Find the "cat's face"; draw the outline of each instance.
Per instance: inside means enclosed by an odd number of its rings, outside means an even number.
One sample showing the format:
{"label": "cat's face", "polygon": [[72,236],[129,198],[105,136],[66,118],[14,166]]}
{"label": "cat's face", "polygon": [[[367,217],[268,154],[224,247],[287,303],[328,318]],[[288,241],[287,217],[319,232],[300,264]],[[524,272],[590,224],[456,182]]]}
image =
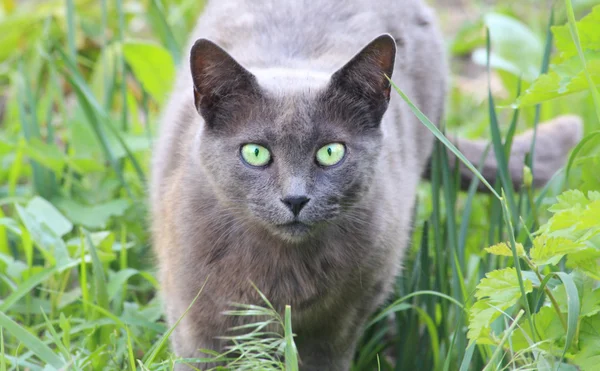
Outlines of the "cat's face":
{"label": "cat's face", "polygon": [[[389,98],[389,84],[383,73],[391,75],[395,50],[393,41],[386,36],[378,38],[333,76],[325,79],[307,76],[290,77],[284,73],[279,76],[256,77],[247,71],[212,43],[200,41],[192,52],[192,71],[196,71],[195,80],[196,105],[206,123],[196,147],[199,162],[211,177],[212,183],[218,185],[220,198],[248,222],[259,223],[276,235],[289,241],[300,241],[328,223],[333,223],[346,211],[359,202],[371,185],[381,146],[380,122]],[[206,67],[206,58],[216,58],[220,60],[218,67]],[[209,90],[204,84],[208,82],[213,86]],[[215,75],[219,70],[224,74],[220,77]]]}

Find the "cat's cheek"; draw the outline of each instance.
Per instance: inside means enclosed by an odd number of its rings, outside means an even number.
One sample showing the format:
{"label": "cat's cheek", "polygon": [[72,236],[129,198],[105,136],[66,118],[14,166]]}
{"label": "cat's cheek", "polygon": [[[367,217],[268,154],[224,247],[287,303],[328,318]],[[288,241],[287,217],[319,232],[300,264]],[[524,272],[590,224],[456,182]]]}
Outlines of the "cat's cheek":
{"label": "cat's cheek", "polygon": [[343,178],[349,180],[342,184],[341,191],[343,194],[343,204],[354,204],[363,198],[363,197],[369,190],[373,184],[374,174],[373,170],[364,164],[355,164],[354,168],[348,170],[347,173],[343,174]]}

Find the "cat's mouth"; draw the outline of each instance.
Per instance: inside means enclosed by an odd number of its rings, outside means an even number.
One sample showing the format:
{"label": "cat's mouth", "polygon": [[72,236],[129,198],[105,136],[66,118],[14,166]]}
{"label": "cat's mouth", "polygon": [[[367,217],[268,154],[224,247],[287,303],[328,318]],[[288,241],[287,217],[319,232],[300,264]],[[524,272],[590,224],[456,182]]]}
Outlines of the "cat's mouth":
{"label": "cat's mouth", "polygon": [[310,225],[304,223],[296,220],[291,222],[277,225],[276,226],[278,232],[288,238],[295,239],[299,239],[303,237],[309,233],[311,228]]}

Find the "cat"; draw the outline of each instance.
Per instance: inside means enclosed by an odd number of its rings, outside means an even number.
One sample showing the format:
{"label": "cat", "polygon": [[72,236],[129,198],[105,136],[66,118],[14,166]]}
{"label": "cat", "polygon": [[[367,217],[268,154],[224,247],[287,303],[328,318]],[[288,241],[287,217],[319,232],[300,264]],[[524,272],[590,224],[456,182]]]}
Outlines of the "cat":
{"label": "cat", "polygon": [[[443,42],[432,10],[421,0],[351,0],[340,2],[313,0],[209,1],[193,32],[189,49],[189,62],[182,65],[162,121],[161,133],[154,150],[150,190],[153,240],[168,323],[174,324],[202,289],[200,297],[178,325],[170,339],[176,355],[187,358],[205,356],[200,349],[222,352],[227,344],[218,337],[229,334],[227,329],[243,324],[242,318],[222,315],[234,303],[263,304],[252,283],[268,298],[278,312],[290,304],[301,370],[348,370],[364,323],[388,295],[408,244],[417,186],[433,148],[433,137],[390,87],[389,76],[436,125],[443,116],[447,74]],[[477,162],[484,149],[465,140],[471,161]],[[179,363],[177,370],[189,369]]]}

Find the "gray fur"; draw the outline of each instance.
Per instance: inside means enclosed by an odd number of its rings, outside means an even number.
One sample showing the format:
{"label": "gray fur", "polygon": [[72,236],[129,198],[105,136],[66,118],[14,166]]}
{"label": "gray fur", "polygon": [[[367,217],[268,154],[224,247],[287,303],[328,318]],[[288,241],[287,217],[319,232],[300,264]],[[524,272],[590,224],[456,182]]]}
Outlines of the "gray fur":
{"label": "gray fur", "polygon": [[[191,58],[195,71],[183,64],[166,110],[153,161],[151,191],[154,245],[159,263],[161,283],[169,324],[176,322],[205,283],[201,296],[172,335],[174,351],[183,358],[200,356],[199,347],[222,351],[224,344],[217,339],[242,320],[222,315],[232,302],[262,304],[250,282],[254,282],[279,311],[291,304],[302,370],[348,370],[363,323],[387,295],[398,272],[408,239],[416,188],[432,148],[432,137],[395,93],[387,103],[386,89],[377,78],[385,73],[385,53],[391,46],[379,45],[365,63],[349,71],[342,69],[364,46],[381,34],[391,34],[397,43],[393,79],[433,122],[438,123],[443,113],[446,73],[442,41],[430,9],[421,0],[354,0],[341,2],[304,0],[233,0],[209,2],[192,35],[192,43],[201,38],[211,40],[232,55],[233,61],[207,41],[199,41]],[[252,169],[240,162],[239,147],[248,142],[267,145],[273,153],[273,163],[265,169]],[[313,161],[316,149],[330,142],[344,142],[349,150],[342,165],[324,170]],[[304,195],[311,199],[297,217],[304,226],[279,227],[295,219],[280,199],[290,195]]]}

